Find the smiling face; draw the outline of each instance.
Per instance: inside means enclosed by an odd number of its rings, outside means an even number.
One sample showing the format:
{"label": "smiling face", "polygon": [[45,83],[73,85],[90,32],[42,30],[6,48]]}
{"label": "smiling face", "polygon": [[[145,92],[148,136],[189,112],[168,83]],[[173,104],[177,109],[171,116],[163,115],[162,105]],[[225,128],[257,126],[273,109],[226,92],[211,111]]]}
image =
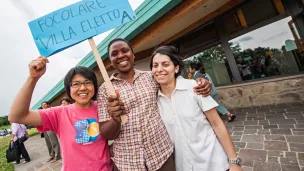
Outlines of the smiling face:
{"label": "smiling face", "polygon": [[119,71],[121,73],[128,73],[133,70],[134,60],[134,55],[131,49],[127,43],[123,41],[117,41],[113,43],[112,43],[110,47],[109,48],[109,54],[113,67]]}
{"label": "smiling face", "polygon": [[73,78],[71,82],[70,93],[70,94],[72,98],[75,102],[75,105],[80,108],[89,108],[91,104],[91,100],[94,95],[95,91],[94,88],[94,84],[88,79],[79,74],[76,74]]}
{"label": "smiling face", "polygon": [[175,82],[175,75],[179,70],[179,65],[175,66],[169,56],[157,53],[153,58],[152,69],[152,73],[156,81],[161,85],[166,85]]}

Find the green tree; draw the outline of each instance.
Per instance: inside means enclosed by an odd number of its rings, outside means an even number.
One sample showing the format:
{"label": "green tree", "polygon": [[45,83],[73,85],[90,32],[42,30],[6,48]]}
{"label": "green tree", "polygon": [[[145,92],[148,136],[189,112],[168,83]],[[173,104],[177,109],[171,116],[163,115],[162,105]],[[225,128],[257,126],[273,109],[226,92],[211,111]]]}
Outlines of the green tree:
{"label": "green tree", "polygon": [[0,117],[0,126],[3,126],[10,125],[9,121],[8,120],[8,116],[2,116],[4,117]]}

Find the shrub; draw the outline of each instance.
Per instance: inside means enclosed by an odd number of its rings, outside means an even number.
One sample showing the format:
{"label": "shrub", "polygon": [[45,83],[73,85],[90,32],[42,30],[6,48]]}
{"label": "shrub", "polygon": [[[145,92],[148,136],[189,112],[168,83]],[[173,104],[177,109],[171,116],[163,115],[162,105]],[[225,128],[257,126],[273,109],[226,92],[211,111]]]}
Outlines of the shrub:
{"label": "shrub", "polygon": [[38,134],[39,133],[37,129],[36,128],[32,128],[28,130],[28,133],[30,137],[31,137]]}

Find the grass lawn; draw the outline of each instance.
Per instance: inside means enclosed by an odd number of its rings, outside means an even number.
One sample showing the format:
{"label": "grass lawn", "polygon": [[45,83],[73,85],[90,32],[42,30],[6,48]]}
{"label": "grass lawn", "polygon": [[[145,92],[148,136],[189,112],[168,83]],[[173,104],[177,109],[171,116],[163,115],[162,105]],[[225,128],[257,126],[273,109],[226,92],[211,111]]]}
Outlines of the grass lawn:
{"label": "grass lawn", "polygon": [[0,137],[0,166],[1,170],[6,171],[14,171],[14,168],[12,163],[7,163],[6,160],[6,151],[8,147],[10,140],[10,136],[6,137]]}

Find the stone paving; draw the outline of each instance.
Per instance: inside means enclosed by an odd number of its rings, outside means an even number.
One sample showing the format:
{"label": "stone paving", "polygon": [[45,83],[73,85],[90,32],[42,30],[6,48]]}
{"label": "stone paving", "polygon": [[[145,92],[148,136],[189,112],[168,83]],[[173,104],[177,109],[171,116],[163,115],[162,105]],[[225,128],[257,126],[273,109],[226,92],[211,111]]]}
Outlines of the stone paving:
{"label": "stone paving", "polygon": [[227,124],[228,131],[230,132],[235,148],[241,158],[244,171],[304,171],[304,102],[300,102],[296,104],[285,104],[238,109],[230,111],[238,116],[235,121]]}
{"label": "stone paving", "polygon": [[[238,115],[237,119],[231,123],[227,123],[227,127],[233,141],[236,150],[242,160],[242,164],[244,171],[304,171],[304,102],[300,102],[296,104],[284,104],[231,110],[229,111]],[[60,171],[62,165],[61,160],[55,163],[49,163],[45,161],[49,158],[44,138],[40,138],[40,134],[29,139],[25,144],[30,156],[32,160],[30,163],[15,165],[15,171]]]}

